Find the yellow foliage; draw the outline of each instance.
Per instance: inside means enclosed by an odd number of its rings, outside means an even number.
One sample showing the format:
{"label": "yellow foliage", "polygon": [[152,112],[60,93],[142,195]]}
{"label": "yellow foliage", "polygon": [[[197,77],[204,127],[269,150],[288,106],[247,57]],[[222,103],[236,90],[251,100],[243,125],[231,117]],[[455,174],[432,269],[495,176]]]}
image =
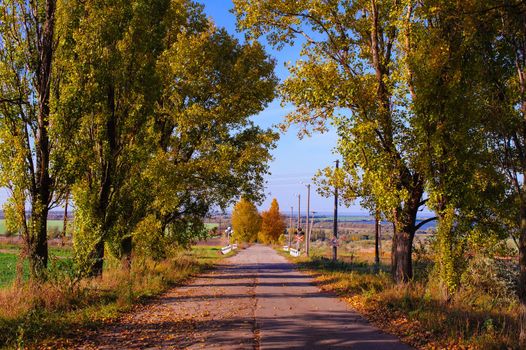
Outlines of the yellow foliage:
{"label": "yellow foliage", "polygon": [[235,206],[232,215],[232,227],[234,232],[232,237],[235,242],[255,242],[261,226],[261,218],[255,205],[246,198],[242,198]]}

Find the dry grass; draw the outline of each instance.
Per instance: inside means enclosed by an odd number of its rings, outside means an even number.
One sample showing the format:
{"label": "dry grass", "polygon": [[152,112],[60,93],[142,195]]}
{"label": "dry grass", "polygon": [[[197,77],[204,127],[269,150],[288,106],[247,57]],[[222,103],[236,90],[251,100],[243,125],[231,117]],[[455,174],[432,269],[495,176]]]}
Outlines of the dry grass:
{"label": "dry grass", "polygon": [[80,328],[96,326],[116,318],[139,302],[156,295],[198,273],[209,266],[220,257],[216,248],[200,247],[191,252],[181,252],[167,260],[158,262],[143,258],[135,259],[131,270],[123,270],[118,262],[109,263],[102,277],[74,281],[65,275],[55,278],[50,278],[44,283],[29,283],[16,284],[0,290],[0,348],[30,347],[37,342],[48,339],[70,335]]}
{"label": "dry grass", "polygon": [[[372,322],[381,328],[400,337],[405,342],[421,349],[519,349],[518,340],[518,317],[516,301],[508,299],[496,300],[496,296],[481,291],[461,290],[450,300],[446,302],[439,287],[428,279],[421,279],[402,286],[393,283],[388,272],[388,266],[384,265],[379,273],[375,273],[372,264],[362,261],[359,253],[354,263],[340,262],[335,263],[322,257],[292,259],[302,268],[313,273],[322,289],[334,291]],[[363,259],[368,260],[368,256]]]}

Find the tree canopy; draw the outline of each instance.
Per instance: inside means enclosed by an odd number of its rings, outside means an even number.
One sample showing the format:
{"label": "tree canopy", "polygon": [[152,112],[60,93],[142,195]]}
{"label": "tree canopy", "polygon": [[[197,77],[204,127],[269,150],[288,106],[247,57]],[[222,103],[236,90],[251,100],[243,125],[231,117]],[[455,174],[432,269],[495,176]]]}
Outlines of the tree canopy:
{"label": "tree canopy", "polygon": [[279,209],[279,205],[277,199],[273,198],[271,205],[268,211],[263,211],[261,214],[262,221],[261,222],[261,228],[258,234],[258,241],[267,244],[277,244],[279,239],[280,235],[284,234],[286,227],[286,223]]}
{"label": "tree canopy", "polygon": [[242,197],[235,205],[231,217],[232,227],[233,231],[232,240],[235,242],[246,242],[250,243],[255,242],[258,238],[258,233],[261,228],[261,217],[255,205],[251,201],[244,197]]}
{"label": "tree canopy", "polygon": [[[130,265],[133,249],[162,258],[170,246],[187,245],[207,233],[202,220],[213,210],[227,208],[242,196],[255,200],[262,199],[263,179],[278,136],[273,130],[260,128],[252,120],[274,97],[277,80],[274,74],[274,62],[259,43],[240,42],[205,16],[202,5],[189,0],[117,1],[96,0],[84,1],[47,0],[34,2],[8,1],[0,4],[0,184],[10,189],[12,195],[5,208],[9,226],[23,232],[34,276],[45,271],[48,256],[46,224],[49,209],[61,204],[71,192],[75,212],[75,255],[79,274],[101,275],[107,252]],[[31,215],[25,214],[28,203]]]}

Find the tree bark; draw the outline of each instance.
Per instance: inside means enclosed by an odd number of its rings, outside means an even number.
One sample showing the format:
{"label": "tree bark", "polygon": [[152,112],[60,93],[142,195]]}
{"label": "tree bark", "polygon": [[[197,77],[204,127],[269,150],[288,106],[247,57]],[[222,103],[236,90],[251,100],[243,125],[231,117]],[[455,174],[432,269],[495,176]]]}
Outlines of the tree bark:
{"label": "tree bark", "polygon": [[92,255],[93,263],[89,272],[89,276],[91,277],[95,277],[102,276],[103,271],[104,255],[104,240],[101,238],[96,244],[92,253]]}
{"label": "tree bark", "polygon": [[411,196],[402,208],[395,210],[395,216],[391,262],[392,260],[392,277],[396,283],[405,283],[409,281],[413,278],[412,249],[413,242],[416,231],[416,219],[421,200],[423,193],[423,185],[422,181],[418,176],[414,176]]}
{"label": "tree bark", "polygon": [[32,189],[31,228],[33,238],[29,241],[33,244],[29,248],[30,268],[32,276],[39,276],[43,270],[47,267],[48,259],[47,230],[47,219],[51,194],[52,182],[49,173],[50,156],[49,133],[49,121],[50,109],[49,105],[52,68],[55,19],[56,0],[47,0],[45,6],[45,16],[40,37],[34,38],[40,43],[36,68],[38,102],[37,131],[35,142],[36,154],[35,185]]}
{"label": "tree bark", "polygon": [[379,240],[379,229],[380,231],[379,224],[380,217],[378,209],[376,210],[375,219],[375,261],[374,259],[375,265],[375,271],[379,271],[380,261]]}
{"label": "tree bark", "polygon": [[48,209],[46,208],[39,211],[35,210],[32,210],[32,216],[30,220],[32,221],[31,229],[31,238],[29,248],[29,258],[30,272],[32,277],[40,278],[48,263],[48,254],[47,231],[47,219]]}
{"label": "tree bark", "polygon": [[[526,345],[526,191],[526,184],[523,184],[523,191],[521,195],[520,212],[520,226],[519,249],[519,281],[518,296],[520,304],[519,311],[519,315],[520,333],[519,338],[521,346]],[[526,177],[526,172],[522,175]]]}

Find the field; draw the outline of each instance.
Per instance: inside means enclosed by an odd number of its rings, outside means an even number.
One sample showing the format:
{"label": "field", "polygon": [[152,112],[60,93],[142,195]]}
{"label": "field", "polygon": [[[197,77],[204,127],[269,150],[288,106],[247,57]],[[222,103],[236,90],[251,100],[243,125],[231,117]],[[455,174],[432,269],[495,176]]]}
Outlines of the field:
{"label": "field", "polygon": [[[63,221],[61,220],[48,220],[47,226],[48,228],[48,232],[52,235],[56,235],[62,232],[63,226]],[[6,235],[7,233],[7,229],[5,219],[0,219],[0,235]]]}
{"label": "field", "polygon": [[[19,262],[19,257],[20,249],[18,245],[0,243],[0,289],[10,285],[14,280],[16,276],[17,266]],[[50,247],[50,260],[53,261],[57,259],[66,259],[70,258],[72,253],[71,248],[65,247]],[[27,261],[23,261],[22,266],[24,273],[24,278],[28,278],[28,265]]]}

